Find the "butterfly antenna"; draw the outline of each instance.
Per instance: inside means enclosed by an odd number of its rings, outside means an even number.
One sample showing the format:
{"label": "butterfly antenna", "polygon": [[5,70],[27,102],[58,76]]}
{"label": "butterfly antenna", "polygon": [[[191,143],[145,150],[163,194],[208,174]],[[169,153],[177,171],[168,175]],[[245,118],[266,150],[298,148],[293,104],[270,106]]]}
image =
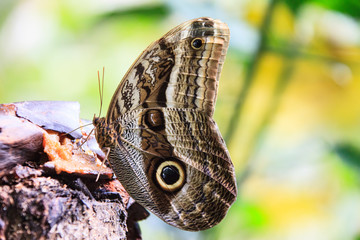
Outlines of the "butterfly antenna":
{"label": "butterfly antenna", "polygon": [[[100,81],[100,74],[98,70],[98,83],[99,89],[100,103],[99,118],[101,115],[102,107],[103,103],[103,99],[104,85],[104,79],[105,67],[103,67],[103,70],[101,82]],[[98,181],[102,170],[104,166],[104,163],[107,158],[109,153],[109,149],[107,149],[107,152],[104,159],[103,159],[100,170],[95,181],[96,182]],[[96,128],[93,128],[89,135],[90,137],[91,132]]]}
{"label": "butterfly antenna", "polygon": [[98,70],[98,84],[99,88],[100,104],[99,117],[101,116],[102,107],[103,103],[103,99],[104,83],[104,77],[105,67],[103,67],[103,72],[101,81],[100,79],[100,73]]}
{"label": "butterfly antenna", "polygon": [[102,170],[104,166],[104,162],[108,159],[108,156],[110,152],[110,148],[106,148],[105,158],[103,159],[100,170],[95,181],[96,182],[98,181]]}
{"label": "butterfly antenna", "polygon": [[89,133],[85,140],[80,144],[79,148],[83,148],[82,147],[88,140],[95,128],[93,128]]}
{"label": "butterfly antenna", "polygon": [[92,125],[92,123],[87,123],[89,124],[82,125],[70,131],[71,132],[62,133],[61,136],[67,135],[73,133],[75,131],[84,127]]}

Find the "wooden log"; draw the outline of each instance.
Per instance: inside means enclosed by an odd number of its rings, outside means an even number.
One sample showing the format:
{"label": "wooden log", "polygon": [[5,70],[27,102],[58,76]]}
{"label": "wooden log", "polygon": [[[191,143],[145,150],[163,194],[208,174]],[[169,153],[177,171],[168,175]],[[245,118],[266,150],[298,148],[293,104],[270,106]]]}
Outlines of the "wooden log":
{"label": "wooden log", "polygon": [[[39,126],[31,121],[52,122],[51,117],[58,118],[53,116],[57,110],[61,111],[61,102],[49,105],[28,102],[28,103],[0,105],[0,240],[11,239],[141,239],[141,234],[137,222],[147,217],[149,213],[139,205],[131,201],[129,196],[117,180],[111,178],[111,170],[101,167],[104,172],[102,180],[95,182],[95,177],[100,169],[96,157],[98,150],[94,150],[95,157],[75,147],[77,143],[73,136],[64,136],[59,133],[58,144],[49,143],[49,136],[56,134],[56,129],[60,122],[51,125],[51,132],[45,130],[46,126]],[[44,113],[52,112],[49,117],[42,115],[41,104],[46,105]],[[80,166],[80,171],[74,170],[74,166]],[[26,107],[19,112],[17,106]],[[28,117],[33,114],[31,109],[35,109],[34,117]],[[62,154],[67,153],[65,159],[61,159]],[[44,150],[45,144],[48,150],[45,154]],[[58,161],[49,161],[54,157]],[[64,108],[69,109],[68,102]],[[68,127],[61,126],[61,130]],[[66,113],[72,115],[71,111]]]}

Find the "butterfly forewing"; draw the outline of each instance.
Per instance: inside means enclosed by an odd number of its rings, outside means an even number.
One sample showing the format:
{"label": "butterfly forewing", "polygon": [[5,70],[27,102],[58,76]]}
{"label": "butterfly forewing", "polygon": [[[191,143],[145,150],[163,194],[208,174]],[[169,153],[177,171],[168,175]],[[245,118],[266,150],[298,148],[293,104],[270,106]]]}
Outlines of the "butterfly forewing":
{"label": "butterfly forewing", "polygon": [[[211,117],[213,113],[216,99],[219,77],[229,43],[229,30],[226,24],[209,18],[200,18],[198,19],[189,21],[182,24],[170,31],[161,38],[150,45],[138,58],[123,78],[113,97],[108,111],[107,120],[112,121],[126,112],[138,108],[161,107],[189,108],[207,112]],[[202,45],[198,48],[194,48],[193,44],[195,39],[202,41]]]}

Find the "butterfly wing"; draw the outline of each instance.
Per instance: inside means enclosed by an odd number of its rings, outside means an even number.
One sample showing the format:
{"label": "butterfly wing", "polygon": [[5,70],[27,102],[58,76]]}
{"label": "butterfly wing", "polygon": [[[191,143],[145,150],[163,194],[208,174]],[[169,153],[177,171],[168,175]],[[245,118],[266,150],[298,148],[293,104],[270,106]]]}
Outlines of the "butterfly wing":
{"label": "butterfly wing", "polygon": [[117,119],[121,115],[128,111],[138,108],[163,107],[184,108],[196,109],[204,112],[210,116],[213,114],[216,100],[219,77],[228,47],[229,41],[229,30],[226,24],[219,21],[208,18],[201,18],[185,22],[170,31],[157,41],[151,44],[138,58],[126,74],[115,92],[108,110],[107,121],[110,122]]}
{"label": "butterfly wing", "polygon": [[[124,115],[117,124],[123,126],[116,149],[113,147],[109,157],[118,159],[112,162],[112,166],[121,182],[134,199],[171,225],[187,230],[196,231],[210,228],[222,220],[231,204],[236,199],[236,190],[234,169],[227,150],[216,124],[209,116],[196,110],[188,109],[160,108],[156,109],[142,109]],[[166,176],[162,179],[157,176],[158,172],[163,173],[166,166],[174,166],[180,173],[174,181],[167,182]]]}
{"label": "butterfly wing", "polygon": [[237,192],[233,165],[223,139],[212,117],[216,99],[219,77],[229,42],[229,30],[225,23],[208,18],[199,18],[183,23],[149,46],[138,58],[122,80],[111,101],[105,123],[97,125],[98,138],[101,146],[110,148],[109,159],[116,175],[133,198],[168,223],[185,230],[197,231],[210,228],[222,220],[230,206],[235,200]]}

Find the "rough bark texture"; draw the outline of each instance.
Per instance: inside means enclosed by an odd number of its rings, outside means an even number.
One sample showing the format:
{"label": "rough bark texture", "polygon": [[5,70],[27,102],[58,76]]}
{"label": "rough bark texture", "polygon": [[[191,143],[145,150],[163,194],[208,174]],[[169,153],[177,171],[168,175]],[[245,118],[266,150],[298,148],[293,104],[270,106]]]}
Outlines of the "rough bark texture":
{"label": "rough bark texture", "polygon": [[[75,165],[70,162],[60,172],[55,163],[49,162],[48,156],[43,151],[44,128],[16,115],[17,111],[16,105],[11,104],[7,105],[0,105],[0,240],[11,239],[141,239],[140,231],[137,221],[144,219],[148,216],[147,211],[137,204],[129,200],[129,196],[117,180],[106,178],[95,183],[96,173],[87,174],[68,172],[66,167]],[[49,169],[48,165],[55,165],[55,167]]]}
{"label": "rough bark texture", "polygon": [[[49,177],[38,177],[35,175],[29,175],[28,177],[9,181],[3,181],[0,187],[0,239],[125,239],[127,230],[126,219],[127,221],[127,213],[122,202],[99,202],[87,196],[81,191],[72,189],[60,180]],[[20,171],[28,171],[36,174],[36,171],[26,169]]]}
{"label": "rough bark texture", "polygon": [[[0,187],[0,239],[126,239],[127,226],[126,221],[128,217],[126,209],[120,198],[111,202],[109,201],[98,201],[86,195],[83,191],[74,189],[70,186],[65,184],[63,180],[50,177],[40,176],[42,172],[26,167],[18,166],[15,170],[15,174],[2,180]],[[16,173],[22,175],[20,179]]]}

